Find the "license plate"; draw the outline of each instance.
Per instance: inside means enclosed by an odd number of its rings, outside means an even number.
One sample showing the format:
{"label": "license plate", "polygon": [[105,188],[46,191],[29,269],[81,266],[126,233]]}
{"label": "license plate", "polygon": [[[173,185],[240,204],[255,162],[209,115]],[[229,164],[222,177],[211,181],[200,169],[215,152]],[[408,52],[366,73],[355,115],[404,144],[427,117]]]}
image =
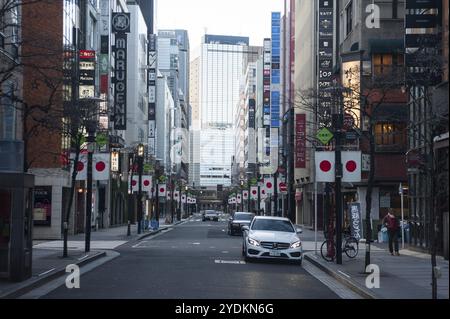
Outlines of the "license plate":
{"label": "license plate", "polygon": [[281,255],[281,253],[279,251],[273,250],[269,252],[269,255],[275,257],[280,257]]}

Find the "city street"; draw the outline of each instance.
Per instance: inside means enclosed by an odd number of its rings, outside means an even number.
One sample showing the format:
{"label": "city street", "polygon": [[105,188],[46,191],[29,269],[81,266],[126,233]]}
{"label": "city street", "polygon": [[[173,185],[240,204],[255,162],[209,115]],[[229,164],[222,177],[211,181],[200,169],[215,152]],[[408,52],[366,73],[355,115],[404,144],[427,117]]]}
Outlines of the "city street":
{"label": "city street", "polygon": [[338,298],[336,294],[298,265],[285,263],[265,262],[245,263],[241,253],[242,237],[226,235],[226,222],[202,222],[199,216],[181,225],[150,238],[139,242],[128,243],[115,249],[122,255],[115,259],[82,276],[80,282],[80,289],[67,289],[64,285],[42,298],[153,298],[176,299],[313,299]]}

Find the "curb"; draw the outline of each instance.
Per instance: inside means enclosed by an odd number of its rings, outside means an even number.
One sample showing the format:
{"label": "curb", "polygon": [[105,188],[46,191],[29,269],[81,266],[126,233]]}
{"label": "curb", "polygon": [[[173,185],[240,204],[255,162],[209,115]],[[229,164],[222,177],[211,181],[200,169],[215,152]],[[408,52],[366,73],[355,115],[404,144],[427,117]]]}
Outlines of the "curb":
{"label": "curb", "polygon": [[349,288],[356,293],[360,295],[366,299],[379,299],[379,297],[356,284],[352,281],[340,275],[328,267],[325,266],[316,260],[308,254],[305,254],[304,257],[307,260],[312,264],[343,284]]}
{"label": "curb", "polygon": [[[22,284],[20,287],[12,291],[7,292],[0,295],[0,299],[13,299],[21,296],[36,288],[37,288],[65,274],[66,274],[66,267],[62,267],[50,273],[37,278],[30,281],[32,282]],[[101,258],[106,257],[106,251],[101,251],[103,252],[98,252],[78,262],[74,263],[80,267]]]}
{"label": "curb", "polygon": [[170,229],[169,228],[177,225],[187,221],[188,220],[181,220],[183,221],[179,221],[173,224],[168,225],[168,226],[163,228],[159,228],[158,230],[150,232],[146,234],[141,235],[135,240],[138,241],[148,237],[155,235],[166,229]]}

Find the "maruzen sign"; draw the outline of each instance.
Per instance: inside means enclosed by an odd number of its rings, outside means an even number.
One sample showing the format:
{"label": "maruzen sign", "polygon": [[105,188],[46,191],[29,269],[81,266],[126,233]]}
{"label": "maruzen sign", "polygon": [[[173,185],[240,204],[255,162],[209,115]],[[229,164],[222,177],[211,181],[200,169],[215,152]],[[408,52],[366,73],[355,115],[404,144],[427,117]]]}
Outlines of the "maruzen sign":
{"label": "maruzen sign", "polygon": [[115,45],[113,49],[115,56],[114,94],[114,129],[119,130],[126,130],[126,106],[127,96],[126,91],[127,87],[127,33],[130,32],[130,13],[113,13],[112,20],[112,30],[115,35]]}

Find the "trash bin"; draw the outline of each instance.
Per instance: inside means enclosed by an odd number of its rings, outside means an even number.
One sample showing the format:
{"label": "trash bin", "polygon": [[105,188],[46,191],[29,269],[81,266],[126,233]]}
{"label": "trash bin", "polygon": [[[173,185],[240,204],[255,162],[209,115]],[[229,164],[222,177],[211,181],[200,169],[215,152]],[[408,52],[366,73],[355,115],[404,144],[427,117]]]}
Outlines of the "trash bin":
{"label": "trash bin", "polygon": [[386,227],[382,227],[379,233],[379,236],[378,241],[381,243],[389,242],[388,233],[387,228]]}
{"label": "trash bin", "polygon": [[404,242],[407,243],[409,243],[410,237],[410,227],[408,222],[403,222],[405,223],[401,223],[400,235],[399,237],[401,240],[404,233],[405,238]]}

